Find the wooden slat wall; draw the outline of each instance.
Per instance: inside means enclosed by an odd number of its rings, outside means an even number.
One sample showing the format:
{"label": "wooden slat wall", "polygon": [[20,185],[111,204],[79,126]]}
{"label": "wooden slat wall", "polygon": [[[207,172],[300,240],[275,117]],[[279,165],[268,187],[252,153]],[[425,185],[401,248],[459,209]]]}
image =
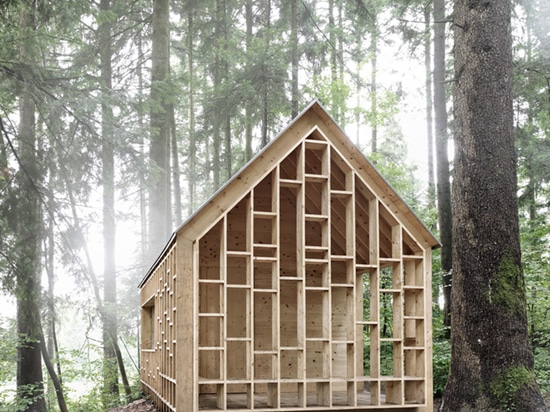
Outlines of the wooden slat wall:
{"label": "wooden slat wall", "polygon": [[423,249],[369,186],[318,130],[314,129],[306,140],[301,143],[238,202],[226,212],[198,242],[197,257],[198,299],[196,303],[198,331],[196,388],[199,409],[253,409],[282,410],[290,408],[376,409],[409,408],[428,410],[431,372],[429,338],[429,305],[430,251]]}
{"label": "wooden slat wall", "polygon": [[[141,290],[142,302],[142,319],[153,314],[152,331],[153,342],[151,347],[141,347],[141,385],[144,392],[154,399],[162,412],[175,411],[176,403],[176,318],[177,277],[176,268],[176,247],[174,243]],[[142,322],[142,335],[150,333],[149,323]]]}

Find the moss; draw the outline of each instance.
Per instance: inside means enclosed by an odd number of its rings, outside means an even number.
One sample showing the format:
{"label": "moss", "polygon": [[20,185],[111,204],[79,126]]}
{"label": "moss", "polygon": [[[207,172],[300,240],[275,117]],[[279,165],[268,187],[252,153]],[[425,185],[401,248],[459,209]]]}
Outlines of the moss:
{"label": "moss", "polygon": [[535,377],[534,372],[523,366],[512,366],[498,374],[492,381],[490,385],[491,392],[496,402],[497,407],[505,411],[516,411],[516,395],[521,388],[535,384]]}
{"label": "moss", "polygon": [[506,309],[507,313],[510,315],[523,312],[525,305],[525,294],[523,284],[521,281],[521,270],[509,251],[502,258],[497,272],[493,277],[491,284],[490,297],[490,302],[501,307]]}

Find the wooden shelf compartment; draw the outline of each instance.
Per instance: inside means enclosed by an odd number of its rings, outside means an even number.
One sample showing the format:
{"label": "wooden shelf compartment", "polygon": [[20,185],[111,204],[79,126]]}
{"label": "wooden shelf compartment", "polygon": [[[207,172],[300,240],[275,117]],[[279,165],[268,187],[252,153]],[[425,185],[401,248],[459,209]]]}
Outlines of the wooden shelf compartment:
{"label": "wooden shelf compartment", "polygon": [[403,353],[404,351],[404,376],[409,378],[426,379],[426,368],[425,364],[426,358],[426,352],[424,348],[411,348],[405,347]]}
{"label": "wooden shelf compartment", "polygon": [[320,288],[305,288],[305,305],[306,309],[305,318],[305,338],[317,338],[328,341],[331,333],[330,323],[331,319],[330,295],[328,289]]}
{"label": "wooden shelf compartment", "polygon": [[405,318],[405,323],[404,327],[405,337],[404,341],[407,347],[421,348],[425,347],[426,338],[425,337],[425,323],[424,319],[417,319]]}
{"label": "wooden shelf compartment", "polygon": [[330,166],[330,153],[328,143],[326,140],[315,140],[307,139],[304,143],[304,172],[305,176],[313,176],[317,175],[324,176],[328,179]]}
{"label": "wooden shelf compartment", "polygon": [[309,288],[323,288],[328,290],[329,284],[329,268],[328,261],[323,259],[305,259],[305,286]]}
{"label": "wooden shelf compartment", "polygon": [[404,286],[408,288],[417,287],[425,287],[424,280],[424,259],[421,257],[416,258],[412,258],[408,257],[403,259]]}
{"label": "wooden shelf compartment", "polygon": [[416,379],[407,377],[404,381],[404,401],[406,405],[426,406],[426,383],[424,379]]}
{"label": "wooden shelf compartment", "polygon": [[225,305],[224,304],[224,284],[222,283],[199,282],[198,288],[199,298],[198,310],[200,315],[212,314],[214,315],[219,314],[223,314]]}
{"label": "wooden shelf compartment", "polygon": [[403,382],[401,379],[389,378],[381,378],[380,383],[380,391],[385,394],[385,396],[380,404],[383,405],[391,405],[393,406],[404,405],[403,388]]}
{"label": "wooden shelf compartment", "polygon": [[353,287],[349,288],[337,287],[335,288],[332,284],[331,297],[331,307],[330,311],[331,319],[331,338],[334,343],[345,342],[353,343],[356,337],[355,332],[356,327],[355,320],[355,297]]}
{"label": "wooden shelf compartment", "polygon": [[262,289],[277,290],[279,285],[278,284],[278,262],[276,261],[261,259],[255,259],[253,262],[253,277],[253,285],[254,289]]}
{"label": "wooden shelf compartment", "polygon": [[251,254],[248,252],[239,252],[236,254],[227,252],[226,259],[226,263],[224,268],[225,272],[226,285],[252,285],[251,276]]}
{"label": "wooden shelf compartment", "polygon": [[424,317],[425,313],[425,301],[425,293],[423,289],[405,289],[403,294],[404,302],[404,316],[409,318],[414,317]]}
{"label": "wooden shelf compartment", "polygon": [[372,407],[381,406],[381,395],[380,389],[381,385],[379,380],[366,377],[360,377],[356,379],[357,397],[357,406]]}
{"label": "wooden shelf compartment", "polygon": [[252,192],[253,200],[252,205],[254,217],[271,218],[275,219],[277,216],[277,206],[278,200],[277,196],[278,188],[277,182],[278,174],[278,169],[276,168],[254,187]]}

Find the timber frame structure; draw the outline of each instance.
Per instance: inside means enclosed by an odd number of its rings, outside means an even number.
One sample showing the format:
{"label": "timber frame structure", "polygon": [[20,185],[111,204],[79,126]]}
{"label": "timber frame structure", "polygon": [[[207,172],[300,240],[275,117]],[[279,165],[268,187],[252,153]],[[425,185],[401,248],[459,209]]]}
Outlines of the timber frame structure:
{"label": "timber frame structure", "polygon": [[339,410],[385,410],[432,411],[431,268],[431,251],[440,243],[416,217],[319,104],[316,100],[174,233],[160,256],[141,282],[141,389],[154,400],[161,411],[258,410],[266,411]]}

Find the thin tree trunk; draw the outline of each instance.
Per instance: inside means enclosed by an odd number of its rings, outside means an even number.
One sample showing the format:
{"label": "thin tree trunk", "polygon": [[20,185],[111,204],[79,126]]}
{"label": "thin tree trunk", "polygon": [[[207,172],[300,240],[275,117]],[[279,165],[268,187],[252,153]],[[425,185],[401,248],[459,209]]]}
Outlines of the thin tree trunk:
{"label": "thin tree trunk", "polygon": [[[16,280],[17,331],[19,342],[17,349],[17,395],[25,404],[24,412],[46,412],[41,357],[41,344],[43,344],[40,328],[41,277],[40,262],[40,202],[38,189],[40,172],[36,152],[37,142],[35,128],[35,105],[29,83],[24,79],[19,100],[19,113],[20,119],[18,140],[19,144],[18,160],[21,171],[18,175],[17,221],[15,231],[17,239]],[[36,5],[34,0],[28,0],[22,4],[19,24],[21,37],[20,50],[20,58],[23,63],[32,65],[34,60],[33,49],[27,45],[25,40],[33,37],[35,29],[34,12]]]}
{"label": "thin tree trunk", "polygon": [[291,47],[291,115],[293,119],[298,115],[299,106],[298,85],[298,74],[299,54],[297,12],[297,0],[290,0],[291,26],[291,33],[290,37]]}
{"label": "thin tree trunk", "polygon": [[433,104],[432,81],[432,57],[431,48],[432,44],[431,37],[431,2],[429,2],[425,5],[424,12],[425,29],[424,44],[425,67],[426,113],[428,160],[427,158],[428,170],[428,206],[435,210],[436,204],[435,185],[433,143],[433,130],[434,126],[433,121]]}
{"label": "thin tree trunk", "polygon": [[[104,321],[106,314],[106,310],[101,296],[99,283],[94,269],[92,256],[85,242],[83,246],[84,255],[86,259],[85,272],[83,268],[83,274],[87,277],[93,293],[101,319]],[[115,359],[119,368],[123,385],[125,392],[125,397],[128,402],[131,398],[131,390],[122,360],[121,352],[118,343],[117,336],[111,335],[109,338],[115,353]],[[76,202],[74,196],[72,187],[70,182],[65,181],[66,188],[72,215],[74,228],[80,239],[85,237],[76,208]],[[61,175],[65,177],[69,175],[63,163],[60,163],[59,166],[61,171]]]}
{"label": "thin tree trunk", "polygon": [[187,18],[188,22],[188,36],[187,40],[188,52],[188,65],[189,79],[188,102],[188,118],[189,124],[188,131],[189,137],[188,160],[188,185],[189,207],[188,214],[190,215],[194,212],[195,192],[196,160],[195,121],[194,96],[194,57],[193,48],[194,44],[193,39],[194,39],[193,8],[189,7]]}
{"label": "thin tree trunk", "polygon": [[175,223],[178,228],[182,222],[182,209],[181,192],[180,179],[179,156],[175,115],[175,110],[173,105],[170,105],[171,140],[171,152],[172,164],[171,168],[172,172],[172,178],[174,205]]}
{"label": "thin tree trunk", "polygon": [[437,184],[437,202],[440,238],[442,244],[441,253],[441,270],[443,274],[444,320],[447,336],[449,336],[451,320],[451,280],[452,258],[452,219],[450,179],[448,153],[447,120],[445,70],[445,0],[434,0],[434,91],[435,137]]}
{"label": "thin tree trunk", "polygon": [[[46,253],[45,268],[48,282],[47,305],[47,315],[46,319],[47,331],[47,335],[42,337],[45,339],[45,347],[41,348],[43,353],[43,358],[45,363],[51,363],[53,359],[57,360],[52,368],[57,367],[57,371],[53,371],[59,382],[55,382],[50,371],[50,375],[58,401],[60,409],[63,411],[63,406],[65,402],[63,394],[60,388],[62,387],[62,375],[56,331],[55,283],[56,282],[55,273],[55,222],[52,215],[48,214],[45,231],[46,231],[45,247]],[[48,187],[53,187],[57,169],[54,162],[50,161],[48,168]],[[48,210],[51,211],[55,210],[55,202],[53,196],[48,196]],[[48,393],[51,389],[49,383],[48,385]],[[47,366],[48,370],[51,368]]]}
{"label": "thin tree trunk", "polygon": [[169,20],[170,4],[169,0],[153,0],[152,35],[151,78],[151,99],[150,128],[151,135],[150,146],[151,176],[149,202],[150,206],[149,215],[149,258],[151,262],[167,241],[171,230],[171,219],[169,158],[170,134],[169,105],[166,93],[166,83],[169,79]]}
{"label": "thin tree trunk", "polygon": [[225,119],[224,136],[225,168],[227,181],[232,175],[232,159],[231,136],[231,118],[228,114]]}
{"label": "thin tree trunk", "polygon": [[[253,124],[252,115],[253,111],[252,106],[252,100],[251,96],[246,99],[245,106],[245,155],[246,161],[250,160],[253,154],[252,151],[252,134]],[[248,54],[251,50],[252,34],[253,23],[252,4],[252,0],[246,0],[245,7],[246,33],[246,48]]]}
{"label": "thin tree trunk", "polygon": [[517,196],[516,156],[514,142],[513,94],[512,90],[513,70],[511,23],[511,0],[487,0],[483,2],[456,0],[454,9],[455,55],[454,67],[455,153],[453,184],[453,259],[451,374],[443,395],[443,411],[548,411],[535,380],[533,357],[528,342],[525,285],[522,271]]}
{"label": "thin tree trunk", "polygon": [[[147,244],[148,234],[147,225],[146,182],[145,173],[141,170],[139,174],[140,202],[139,200],[140,208],[141,238],[141,256],[143,257],[147,256]],[[144,83],[142,66],[144,61],[143,44],[142,39],[143,33],[139,32],[137,41],[138,43],[138,63],[136,69],[138,80],[138,102],[140,110],[138,112],[139,131],[143,131],[145,124],[143,110],[143,101]],[[145,144],[144,133],[140,133],[140,149],[141,159],[145,165]]]}
{"label": "thin tree trunk", "polygon": [[49,353],[45,343],[45,338],[41,330],[41,336],[40,345],[43,359],[54,387],[59,408],[61,412],[68,412],[63,389],[60,377],[56,373],[55,368],[50,359]]}
{"label": "thin tree trunk", "polygon": [[[267,146],[268,141],[268,132],[269,110],[268,88],[267,75],[267,59],[265,59],[262,63],[263,76],[264,80],[262,84],[262,120],[261,147]],[[271,0],[267,0],[266,5],[266,25],[264,42],[265,40],[265,54],[267,58],[270,46],[271,31]]]}
{"label": "thin tree trunk", "polygon": [[341,122],[340,119],[339,104],[338,106],[339,99],[337,95],[339,91],[337,85],[338,85],[337,62],[337,52],[336,31],[334,13],[334,0],[328,0],[328,32],[330,44],[330,58],[331,102],[331,113],[337,123]]}
{"label": "thin tree trunk", "polygon": [[374,13],[371,31],[370,30],[371,41],[369,50],[371,62],[371,88],[370,92],[371,114],[372,119],[371,124],[371,153],[378,153],[378,116],[377,81],[377,56],[378,34],[378,22],[377,15]]}
{"label": "thin tree trunk", "polygon": [[[232,159],[231,136],[231,113],[228,109],[224,116],[224,153],[226,180],[229,180],[232,175]],[[223,69],[223,75],[224,81],[228,81],[229,77],[229,63],[227,57],[229,52],[228,49],[229,39],[228,26],[229,26],[227,6],[227,1],[223,0],[223,35],[224,41],[222,65]]]}
{"label": "thin tree trunk", "polygon": [[336,53],[337,59],[337,77],[338,91],[337,96],[338,100],[339,120],[339,124],[344,130],[347,125],[346,116],[346,103],[348,96],[346,91],[341,88],[345,84],[344,75],[345,71],[344,62],[344,37],[342,33],[344,29],[344,19],[343,14],[344,2],[338,0],[338,22],[337,43],[336,41],[337,49]]}

